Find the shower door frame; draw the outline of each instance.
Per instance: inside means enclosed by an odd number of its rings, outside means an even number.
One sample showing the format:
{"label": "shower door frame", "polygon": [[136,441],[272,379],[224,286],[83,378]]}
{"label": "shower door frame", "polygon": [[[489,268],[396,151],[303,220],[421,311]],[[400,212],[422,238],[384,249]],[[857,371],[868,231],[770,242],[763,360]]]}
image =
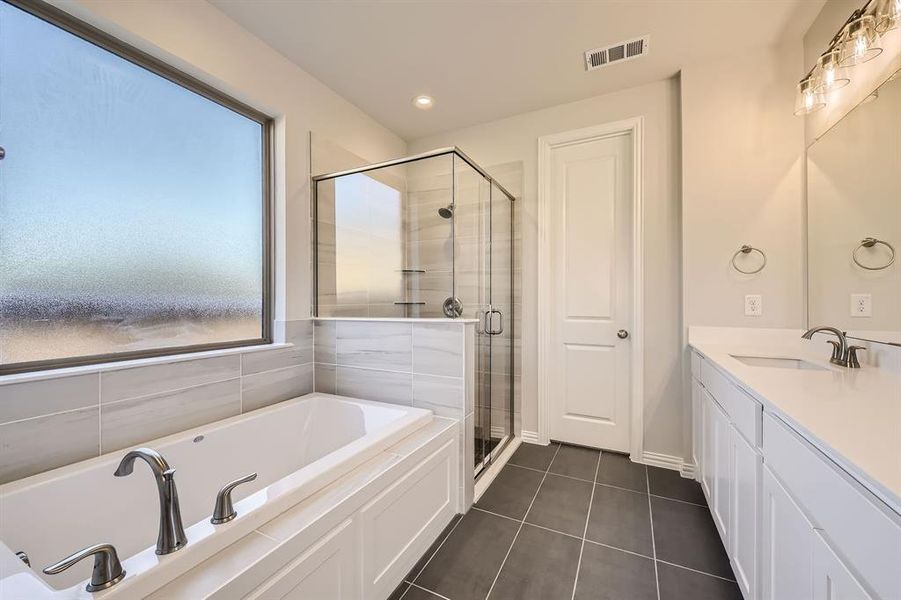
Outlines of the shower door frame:
{"label": "shower door frame", "polygon": [[[515,204],[515,198],[503,185],[498,182],[471,158],[456,146],[449,146],[409,156],[376,163],[368,164],[360,167],[339,171],[311,176],[311,261],[312,265],[311,306],[311,315],[314,319],[319,316],[319,303],[318,282],[319,278],[318,257],[318,184],[323,181],[337,179],[341,177],[410,163],[446,155],[453,155],[459,158],[485,178],[489,182],[489,186],[494,185],[510,200],[511,206]],[[512,252],[513,246],[511,239],[511,274],[513,262]],[[513,225],[511,221],[511,238]]]}
{"label": "shower door frame", "polygon": [[[465,153],[456,146],[450,146],[396,159],[370,164],[355,168],[311,176],[311,255],[312,259],[311,312],[313,318],[319,317],[319,269],[318,250],[319,240],[318,187],[320,182],[447,155],[458,157],[485,179],[489,186],[489,212],[492,208],[492,193],[495,188],[502,193],[510,204],[509,242],[510,274],[509,288],[510,292],[508,311],[504,316],[510,328],[509,370],[508,379],[509,431],[494,448],[487,452],[478,465],[474,465],[476,480],[482,475],[515,436],[515,370],[514,366],[515,348],[515,319],[513,298],[515,277],[514,272],[515,263],[514,250],[514,215],[516,199],[507,189]],[[491,292],[491,257],[493,233],[489,228],[489,240],[487,245],[489,256],[489,295]],[[491,376],[491,353],[489,349],[489,369],[487,375]],[[451,294],[456,294],[456,283],[453,281]],[[478,384],[479,374],[476,372],[474,385]],[[473,415],[473,428],[475,428],[475,409]],[[456,201],[454,190],[451,197]],[[489,382],[489,391],[494,391]],[[452,259],[456,261],[456,251]],[[473,443],[477,442],[473,435]]]}

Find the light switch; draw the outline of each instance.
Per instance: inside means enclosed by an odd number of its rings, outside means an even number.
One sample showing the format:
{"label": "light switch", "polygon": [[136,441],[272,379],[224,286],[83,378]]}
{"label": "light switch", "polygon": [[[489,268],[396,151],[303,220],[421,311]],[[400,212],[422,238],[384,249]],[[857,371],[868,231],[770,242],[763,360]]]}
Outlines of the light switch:
{"label": "light switch", "polygon": [[872,298],[871,294],[851,294],[850,299],[850,317],[872,317]]}

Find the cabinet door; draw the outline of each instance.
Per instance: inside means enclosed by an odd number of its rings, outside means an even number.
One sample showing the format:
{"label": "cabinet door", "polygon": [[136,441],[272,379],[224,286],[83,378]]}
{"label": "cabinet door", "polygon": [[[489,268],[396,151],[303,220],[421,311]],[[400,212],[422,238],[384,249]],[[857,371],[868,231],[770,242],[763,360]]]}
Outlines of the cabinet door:
{"label": "cabinet door", "polygon": [[703,389],[700,383],[693,376],[691,380],[692,432],[692,449],[691,454],[696,479],[702,480],[701,471],[703,436],[703,420],[702,416],[703,412],[702,404],[703,396]]}
{"label": "cabinet door", "polygon": [[731,428],[728,418],[723,410],[714,402],[708,398],[711,403],[711,424],[712,434],[711,438],[713,466],[713,488],[712,492],[713,500],[711,507],[713,517],[724,543],[728,548],[730,519],[731,465]]}
{"label": "cabinet door", "polygon": [[843,562],[837,557],[817,530],[814,535],[813,556],[813,596],[815,600],[871,600],[872,596],[868,594],[858,582]]}
{"label": "cabinet door", "polygon": [[765,465],[762,470],[762,487],[761,584],[760,597],[766,600],[795,600],[813,598],[812,566],[814,535],[812,526],[796,504]]}
{"label": "cabinet door", "polygon": [[730,427],[731,441],[731,507],[730,546],[729,553],[732,559],[736,578],[745,598],[755,598],[757,590],[758,514],[762,458],[734,426]]}
{"label": "cabinet door", "polygon": [[360,540],[356,535],[352,520],[347,520],[317,542],[310,548],[245,598],[249,600],[302,600],[316,598],[328,598],[332,600],[357,600],[361,598],[360,566],[357,555]]}
{"label": "cabinet door", "polygon": [[701,485],[709,506],[713,507],[714,477],[715,470],[714,449],[714,429],[713,424],[714,402],[704,390],[699,390],[700,396],[701,424]]}

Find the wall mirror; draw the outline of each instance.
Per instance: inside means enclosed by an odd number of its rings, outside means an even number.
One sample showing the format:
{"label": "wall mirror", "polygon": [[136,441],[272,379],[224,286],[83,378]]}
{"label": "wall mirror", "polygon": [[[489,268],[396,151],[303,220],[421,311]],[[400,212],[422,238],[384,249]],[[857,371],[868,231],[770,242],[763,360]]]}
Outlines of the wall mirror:
{"label": "wall mirror", "polygon": [[901,246],[901,71],[899,71],[808,148],[808,320],[810,326],[826,324],[836,326],[861,339],[901,344],[901,257],[895,257]]}

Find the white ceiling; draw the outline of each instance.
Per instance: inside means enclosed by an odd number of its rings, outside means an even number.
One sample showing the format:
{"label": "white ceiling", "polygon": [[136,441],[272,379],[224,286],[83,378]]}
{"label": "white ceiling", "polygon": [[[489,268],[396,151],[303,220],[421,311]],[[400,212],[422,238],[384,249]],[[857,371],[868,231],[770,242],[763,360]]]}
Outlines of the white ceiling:
{"label": "white ceiling", "polygon": [[[683,66],[777,42],[792,36],[799,40],[822,7],[824,0],[602,0],[587,1],[406,0],[210,0],[222,11],[400,136],[408,140],[646,83],[674,75]],[[583,50],[650,34],[650,53],[644,57],[588,73],[584,69]],[[435,96],[435,107],[427,112],[412,107],[411,99],[421,93]]]}

